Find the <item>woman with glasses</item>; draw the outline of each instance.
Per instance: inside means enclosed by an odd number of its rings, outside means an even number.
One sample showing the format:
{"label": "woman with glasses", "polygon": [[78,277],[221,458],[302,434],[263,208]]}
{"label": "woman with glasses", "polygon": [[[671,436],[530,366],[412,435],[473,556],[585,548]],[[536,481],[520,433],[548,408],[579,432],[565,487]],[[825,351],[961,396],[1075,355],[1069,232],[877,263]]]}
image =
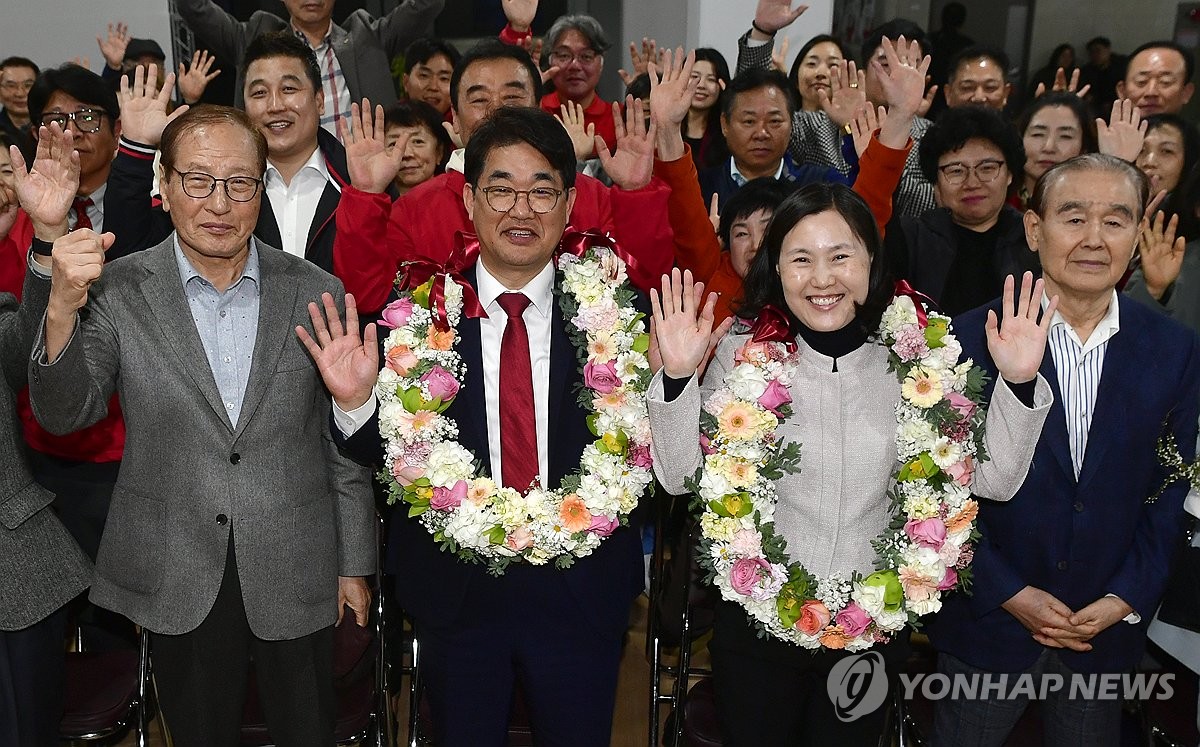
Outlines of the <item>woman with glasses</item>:
{"label": "woman with glasses", "polygon": [[1021,183],[1025,154],[1020,136],[1000,113],[979,106],[947,109],[921,140],[918,153],[923,174],[933,183],[937,208],[917,217],[901,216],[893,220],[886,233],[889,257],[894,276],[906,279],[919,291],[931,297],[951,317],[999,297],[1006,275],[1020,276],[1026,270],[1040,273],[1036,256],[1026,245],[1022,215],[1005,202],[1013,185]]}

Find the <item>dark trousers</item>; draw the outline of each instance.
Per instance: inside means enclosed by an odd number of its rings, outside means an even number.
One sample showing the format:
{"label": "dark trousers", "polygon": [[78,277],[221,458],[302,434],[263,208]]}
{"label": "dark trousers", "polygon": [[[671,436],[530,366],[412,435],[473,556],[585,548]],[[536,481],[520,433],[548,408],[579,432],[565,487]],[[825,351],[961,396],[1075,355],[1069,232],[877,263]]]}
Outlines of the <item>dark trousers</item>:
{"label": "dark trousers", "polygon": [[18,631],[0,631],[0,747],[55,747],[58,743],[58,729],[64,706],[63,698],[66,615],[65,609],[60,609],[40,622]]}
{"label": "dark trousers", "polygon": [[268,641],[255,637],[248,624],[239,583],[231,536],[222,583],[212,610],[197,629],[181,635],[152,634],[153,667],[160,706],[175,747],[234,747],[240,743],[240,728],[252,659],[266,722],[274,743],[282,747],[329,747],[334,744],[335,706],[333,686],[333,625],[294,640]]}
{"label": "dark trousers", "polygon": [[450,626],[427,620],[416,620],[416,633],[421,645],[421,669],[432,712],[437,747],[499,747],[508,743],[507,734],[515,687],[519,684],[531,717],[534,742],[539,747],[609,747],[624,631],[601,630],[580,608],[564,581],[562,572],[546,567],[512,565],[502,577],[473,585],[465,603],[464,621]]}
{"label": "dark trousers", "polygon": [[[844,651],[823,650],[811,651],[774,638],[761,638],[743,608],[730,602],[720,602],[716,610],[710,650],[717,712],[721,728],[724,747],[790,747],[826,745],[852,745],[856,747],[873,747],[879,743],[887,710],[887,697],[878,708],[847,721],[839,719],[827,690],[831,667],[852,654]],[[882,654],[890,692],[895,692],[897,674],[908,654],[907,635],[871,649]]]}

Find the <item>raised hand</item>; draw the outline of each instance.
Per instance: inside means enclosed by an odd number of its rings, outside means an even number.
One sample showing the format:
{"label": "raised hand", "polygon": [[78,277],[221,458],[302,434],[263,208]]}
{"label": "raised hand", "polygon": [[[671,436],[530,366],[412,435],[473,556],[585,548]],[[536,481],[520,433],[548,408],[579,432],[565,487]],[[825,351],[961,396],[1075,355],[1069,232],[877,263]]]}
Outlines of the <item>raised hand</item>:
{"label": "raised hand", "polygon": [[[205,50],[196,50],[193,54],[190,67],[185,67],[184,63],[180,62],[177,80],[181,97],[185,103],[195,103],[199,101],[209,83],[222,73],[220,69],[209,72],[215,62],[216,57],[211,55]],[[170,88],[165,83],[164,88]]]}
{"label": "raised hand", "polygon": [[1118,99],[1113,102],[1109,123],[1100,118],[1096,119],[1099,152],[1120,158],[1129,162],[1134,162],[1141,150],[1149,122],[1142,119],[1140,112],[1130,99]]}
{"label": "raised hand", "polygon": [[583,107],[577,103],[567,101],[560,106],[561,115],[553,115],[563,125],[571,139],[574,147],[576,158],[581,161],[591,158],[593,153],[595,137],[595,124],[585,124]]}
{"label": "raised hand", "polygon": [[103,38],[98,36],[96,39],[100,50],[108,66],[116,71],[122,69],[126,51],[131,37],[129,33],[127,24],[120,22],[115,24],[110,22],[107,26],[107,35]]}
{"label": "raised hand", "polygon": [[464,144],[460,133],[457,126],[457,119],[450,121],[443,121],[442,126],[456,149],[463,148]]}
{"label": "raised hand", "polygon": [[151,65],[148,70],[141,64],[135,68],[132,86],[128,74],[121,77],[118,96],[121,112],[122,134],[128,139],[148,146],[158,146],[165,126],[190,108],[184,104],[168,114],[170,99],[175,80],[174,73],[168,74],[161,89],[156,86],[158,71],[157,66]]}
{"label": "raised hand", "polygon": [[27,169],[24,158],[15,147],[10,148],[17,197],[21,206],[30,217],[37,237],[51,242],[66,233],[68,215],[79,187],[80,169],[79,153],[74,150],[73,134],[55,123],[40,128],[33,169]]}
{"label": "raised hand", "polygon": [[538,0],[502,0],[502,8],[509,25],[518,33],[524,33],[529,31],[538,9]]}
{"label": "raised hand", "polygon": [[351,105],[351,115],[343,135],[347,161],[347,168],[353,187],[365,192],[382,193],[386,191],[401,167],[406,139],[396,143],[396,147],[389,150],[386,145],[384,110],[382,106],[375,106],[373,119],[370,101],[364,97],[361,107],[356,103]]}
{"label": "raised hand", "polygon": [[606,173],[619,188],[631,191],[640,189],[649,184],[653,174],[654,148],[657,129],[653,122],[647,130],[645,120],[644,103],[640,100],[627,95],[623,121],[619,103],[613,102],[613,117],[616,133],[616,153],[611,155],[602,137],[595,136],[596,152]]}
{"label": "raised hand", "polygon": [[714,324],[714,309],[718,294],[710,293],[705,299],[703,282],[694,282],[690,270],[681,272],[675,267],[670,276],[662,275],[661,302],[659,289],[650,290],[654,331],[659,358],[667,375],[673,378],[686,378],[697,372],[708,355]]}
{"label": "raised hand", "polygon": [[855,150],[860,160],[865,152],[876,129],[880,128],[887,121],[888,113],[886,108],[881,106],[877,109],[868,102],[859,110],[849,124],[850,126]]}
{"label": "raised hand", "polygon": [[902,36],[894,43],[886,37],[882,40],[882,47],[888,66],[886,71],[878,60],[872,59],[870,64],[883,91],[890,113],[912,116],[918,111],[924,98],[926,75],[931,59],[927,54],[922,58],[920,45],[915,41],[909,42]]}
{"label": "raised hand", "polygon": [[652,120],[656,126],[659,158],[665,161],[673,161],[682,157],[685,151],[682,135],[681,124],[687,118],[692,99],[699,84],[699,78],[693,79],[692,73],[695,61],[694,51],[685,56],[681,47],[674,51],[667,49],[662,56],[662,76],[658,76],[659,66],[651,62],[648,72],[651,89],[649,102]]}
{"label": "raised hand", "polygon": [[[926,117],[939,89],[939,85],[932,85],[927,91],[916,113],[916,117]],[[929,77],[927,76],[926,85],[929,81]]]}
{"label": "raised hand", "polygon": [[794,9],[791,8],[791,0],[759,0],[756,9],[753,25],[766,34],[772,34],[788,26],[808,9],[808,5],[801,5]]}
{"label": "raised hand", "polygon": [[353,294],[347,294],[345,298],[346,319],[344,328],[331,293],[323,293],[322,300],[325,315],[314,301],[308,305],[313,331],[313,336],[302,326],[296,326],[297,336],[312,357],[332,398],[342,410],[348,412],[360,407],[368,401],[379,372],[379,355],[376,327],[374,323],[367,324],[360,339],[358,315]]}
{"label": "raised hand", "polygon": [[[1057,92],[1073,92],[1080,97],[1085,97],[1090,90],[1090,84],[1086,85],[1081,89],[1077,90],[1080,78],[1081,69],[1077,68],[1074,70],[1069,81],[1067,80],[1064,68],[1057,68],[1051,91]],[[1041,97],[1046,91],[1046,87],[1044,83],[1039,83],[1035,91],[1034,99]]]}
{"label": "raised hand", "polygon": [[[1185,251],[1186,237],[1180,236],[1176,237],[1179,217],[1176,213],[1168,221],[1163,211],[1158,211],[1152,220],[1149,210],[1144,217],[1139,228],[1139,249],[1141,260],[1141,267],[1147,291],[1155,300],[1161,300],[1163,296],[1179,276]],[[1166,192],[1160,192],[1159,199]]]}
{"label": "raised hand", "polygon": [[822,109],[838,127],[843,127],[850,122],[856,112],[866,103],[865,84],[865,72],[858,69],[854,61],[843,60],[830,70],[830,91],[818,90],[819,103]]}
{"label": "raised hand", "polygon": [[710,223],[712,224],[714,232],[719,233],[720,227],[719,194],[714,193],[711,198],[710,202],[709,217]]}
{"label": "raised hand", "polygon": [[545,70],[540,69],[543,46],[543,40],[530,36],[521,40],[520,45],[529,55],[535,67],[539,68],[542,85],[548,83],[560,70],[560,66],[554,65]]}
{"label": "raised hand", "polygon": [[48,308],[54,307],[55,312],[69,315],[86,305],[89,287],[101,276],[106,250],[115,240],[115,235],[109,232],[100,235],[91,229],[78,229],[55,240],[51,259],[52,275],[52,285]]}
{"label": "raised hand", "polygon": [[771,58],[772,58],[772,66],[777,70],[787,75],[788,69],[786,61],[790,42],[789,38],[785,36],[779,44],[773,46]]}
{"label": "raised hand", "polygon": [[629,46],[632,63],[632,73],[622,69],[618,69],[618,74],[626,86],[630,85],[637,77],[648,71],[648,66],[652,63],[663,66],[663,53],[658,50],[656,39],[643,38],[641,42],[641,51],[639,52],[635,42],[630,42]]}
{"label": "raised hand", "polygon": [[[1052,297],[1045,312],[1041,312],[1041,301],[1044,289],[1043,280],[1038,279],[1035,284],[1031,271],[1023,275],[1021,290],[1015,310],[1013,305],[1014,279],[1011,274],[1006,278],[1002,295],[1002,318],[997,327],[997,317],[994,311],[989,311],[985,327],[989,352],[1000,374],[1008,383],[1019,384],[1035,379],[1045,353],[1047,337],[1051,321],[1058,304],[1058,296]],[[1038,322],[1038,312],[1042,313],[1042,320]]]}

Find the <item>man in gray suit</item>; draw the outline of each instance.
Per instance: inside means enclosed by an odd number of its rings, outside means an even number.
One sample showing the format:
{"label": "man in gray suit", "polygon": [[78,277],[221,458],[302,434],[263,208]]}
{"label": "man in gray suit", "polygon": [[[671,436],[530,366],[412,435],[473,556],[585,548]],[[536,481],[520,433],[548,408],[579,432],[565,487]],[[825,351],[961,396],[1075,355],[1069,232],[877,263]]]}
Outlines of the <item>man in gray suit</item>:
{"label": "man in gray suit", "polygon": [[289,30],[302,37],[313,50],[319,62],[325,97],[321,125],[333,134],[348,123],[350,104],[366,98],[386,106],[396,101],[396,93],[391,73],[391,60],[401,54],[412,41],[431,32],[434,20],[442,9],[445,0],[405,0],[383,18],[372,18],[366,10],[354,11],[341,26],[332,22],[334,0],[282,0],[290,15],[287,21],[266,11],[256,11],[247,22],[240,22],[211,0],[179,0],[176,5],[180,14],[195,34],[200,45],[216,55],[224,64],[239,71],[235,87],[237,107],[243,107],[244,72],[243,55],[249,43],[262,33]]}
{"label": "man in gray suit", "polygon": [[342,283],[309,263],[254,240],[266,154],[265,140],[244,113],[225,107],[198,107],[168,124],[162,139],[162,198],[176,231],[160,245],[106,265],[75,262],[58,251],[79,244],[110,246],[114,237],[79,229],[55,242],[51,298],[30,365],[30,391],[34,413],[51,432],[74,431],[103,416],[109,395],[119,391],[127,424],[127,444],[97,562],[91,601],[125,615],[151,631],[154,667],[162,711],[177,747],[237,745],[249,664],[253,660],[268,726],[275,744],[327,746],[333,744],[332,626],[347,603],[363,626],[371,597],[364,578],[377,568],[373,505],[368,472],[341,456],[328,435],[329,395],[293,329],[308,322],[307,301],[328,292],[342,298]]}

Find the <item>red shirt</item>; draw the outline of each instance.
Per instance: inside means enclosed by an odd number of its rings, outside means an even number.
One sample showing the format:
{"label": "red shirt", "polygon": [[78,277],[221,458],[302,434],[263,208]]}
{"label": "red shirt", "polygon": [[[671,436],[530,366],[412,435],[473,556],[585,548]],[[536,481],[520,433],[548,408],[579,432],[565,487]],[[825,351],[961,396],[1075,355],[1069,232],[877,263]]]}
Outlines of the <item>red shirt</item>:
{"label": "red shirt", "polygon": [[[591,104],[583,111],[585,125],[595,125],[595,134],[602,138],[608,147],[610,154],[616,150],[616,131],[613,119],[611,103],[604,100],[596,93]],[[561,108],[562,102],[557,92],[553,92],[546,95],[541,99],[540,108],[549,113],[561,117]]]}

